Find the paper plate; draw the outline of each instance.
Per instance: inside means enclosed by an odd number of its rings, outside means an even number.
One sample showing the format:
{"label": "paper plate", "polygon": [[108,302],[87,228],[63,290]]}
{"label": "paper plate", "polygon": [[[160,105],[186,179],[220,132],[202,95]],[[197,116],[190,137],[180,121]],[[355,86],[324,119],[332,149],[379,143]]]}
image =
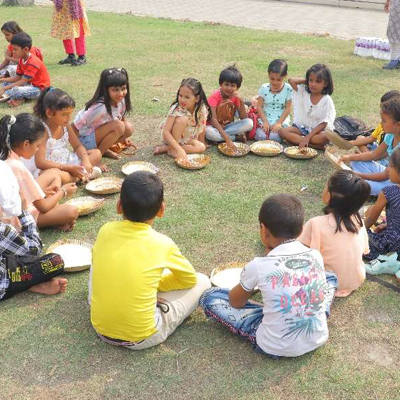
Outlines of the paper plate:
{"label": "paper plate", "polygon": [[[230,290],[240,283],[240,279],[241,273],[243,269],[242,267],[238,268],[224,268],[226,269],[215,268],[211,273],[210,280],[213,286],[229,289]],[[254,291],[258,290],[257,286]]]}
{"label": "paper plate", "polygon": [[347,141],[340,136],[340,135],[333,131],[329,130],[325,130],[325,132],[329,140],[338,147],[342,149],[348,150],[354,147],[349,141]]}
{"label": "paper plate", "polygon": [[92,257],[92,245],[78,240],[60,240],[55,243],[48,248],[47,253],[56,253],[60,255],[63,259],[64,263],[64,272],[77,272],[85,270],[90,268]]}
{"label": "paper plate", "polygon": [[158,168],[153,164],[149,162],[141,161],[132,161],[127,163],[122,166],[122,172],[126,175],[128,175],[134,172],[141,171],[146,171],[151,172],[156,174],[159,172],[159,168]]}
{"label": "paper plate", "polygon": [[317,156],[319,154],[318,153],[315,149],[308,147],[301,149],[297,146],[291,146],[293,147],[288,147],[284,149],[284,153],[287,157],[295,159],[311,159]]}
{"label": "paper plate", "polygon": [[85,187],[87,191],[96,194],[111,194],[120,192],[123,180],[119,178],[113,177],[102,177],[89,182]]}
{"label": "paper plate", "polygon": [[246,155],[250,152],[250,148],[251,147],[246,144],[237,142],[233,142],[236,147],[236,151],[232,151],[227,147],[226,143],[222,143],[218,145],[218,150],[223,154],[230,157],[242,157]]}
{"label": "paper plate", "polygon": [[79,216],[83,216],[95,212],[104,206],[105,202],[105,199],[98,199],[93,197],[87,196],[83,197],[80,197],[74,198],[66,202],[65,204],[71,205],[77,208],[79,212]]}
{"label": "paper plate", "polygon": [[191,170],[196,170],[204,168],[211,160],[210,156],[207,156],[203,154],[189,154],[188,156],[188,160],[176,159],[175,158],[175,163],[180,167],[184,169]]}
{"label": "paper plate", "polygon": [[334,165],[335,168],[339,170],[347,170],[351,171],[351,168],[344,163],[343,161],[339,162],[340,155],[335,154],[333,150],[329,148],[326,148],[325,152],[325,156],[332,165]]}
{"label": "paper plate", "polygon": [[276,156],[282,153],[284,149],[283,150],[283,146],[279,143],[275,141],[269,140],[263,140],[265,141],[261,141],[253,143],[250,147],[251,152],[257,155],[262,156],[266,156],[270,157],[272,156]]}

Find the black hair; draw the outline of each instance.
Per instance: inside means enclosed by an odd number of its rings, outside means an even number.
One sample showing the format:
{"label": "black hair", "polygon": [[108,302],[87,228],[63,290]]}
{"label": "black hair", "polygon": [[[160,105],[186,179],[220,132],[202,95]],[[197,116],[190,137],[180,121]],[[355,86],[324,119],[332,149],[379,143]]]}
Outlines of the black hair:
{"label": "black hair", "polygon": [[225,82],[236,84],[238,89],[240,88],[242,83],[243,77],[240,71],[237,69],[235,64],[228,67],[221,71],[219,78],[219,85],[221,85]]}
{"label": "black hair", "polygon": [[208,103],[207,98],[202,85],[197,79],[193,78],[187,78],[183,79],[177,92],[176,99],[170,106],[176,105],[177,107],[179,104],[179,95],[180,89],[184,86],[189,88],[193,92],[194,96],[199,96],[200,100],[196,103],[194,113],[195,117],[196,125],[198,124],[198,113],[203,103],[208,111],[207,120],[211,120],[211,109]]}
{"label": "black hair", "polygon": [[315,64],[307,70],[306,75],[306,89],[308,93],[311,93],[309,88],[308,85],[310,74],[312,73],[316,74],[318,80],[319,79],[324,80],[326,86],[323,90],[322,94],[326,94],[330,95],[334,92],[334,87],[332,75],[330,70],[327,65],[321,64]]}
{"label": "black hair", "polygon": [[20,33],[23,32],[23,31],[17,23],[18,22],[12,21],[8,21],[2,25],[1,30],[4,31],[14,34]]}
{"label": "black hair", "polygon": [[288,65],[286,61],[282,59],[275,59],[269,64],[268,69],[268,73],[279,73],[281,77],[283,77],[287,76],[288,72]]}
{"label": "black hair", "polygon": [[382,103],[392,99],[392,98],[399,97],[400,95],[400,91],[398,90],[392,90],[387,92],[381,97],[380,102]]}
{"label": "black hair", "polygon": [[357,233],[359,229],[363,224],[359,211],[370,196],[371,188],[368,182],[361,178],[352,171],[344,170],[338,170],[329,179],[327,186],[330,197],[328,205],[324,209],[324,214],[331,214],[335,217],[336,227],[335,233],[343,231],[342,223],[347,231],[353,233]]}
{"label": "black hair", "polygon": [[163,184],[159,178],[153,173],[145,171],[138,171],[127,176],[123,182],[120,196],[123,213],[125,218],[133,222],[144,222],[154,218],[160,209],[164,198],[163,191]]}
{"label": "black hair", "polygon": [[15,122],[11,125],[13,116],[8,115],[3,117],[0,121],[0,160],[6,160],[9,156],[11,150],[27,140],[32,143],[43,137],[45,133],[45,129],[39,118],[31,114],[25,113],[21,113],[15,117]]}
{"label": "black hair", "polygon": [[65,92],[62,90],[50,87],[43,89],[34,107],[34,114],[42,119],[47,119],[46,110],[56,111],[65,109],[66,108],[75,108],[75,100]]}
{"label": "black hair", "polygon": [[400,174],[400,148],[396,148],[393,152],[390,158],[390,165],[395,169],[398,174]]}
{"label": "black hair", "polygon": [[301,234],[304,221],[304,209],[301,202],[294,196],[287,194],[277,194],[271,196],[264,201],[259,212],[259,222],[268,228],[268,229],[275,238],[280,238],[291,239],[296,238]]}
{"label": "black hair", "polygon": [[381,111],[385,114],[389,116],[394,120],[398,122],[400,122],[400,96],[398,96],[390,99],[391,100],[386,101],[381,104]]}
{"label": "black hair", "polygon": [[16,33],[12,38],[10,42],[13,45],[18,46],[22,48],[27,48],[31,49],[32,45],[32,40],[30,36],[25,32],[19,32],[21,33]]}
{"label": "black hair", "polygon": [[108,112],[110,116],[112,116],[111,103],[110,97],[108,91],[108,87],[120,87],[126,85],[127,89],[127,93],[125,99],[126,113],[130,112],[132,108],[130,96],[129,78],[127,71],[123,68],[109,68],[102,71],[98,85],[94,94],[91,100],[86,103],[85,108],[87,111],[94,103],[104,103]]}

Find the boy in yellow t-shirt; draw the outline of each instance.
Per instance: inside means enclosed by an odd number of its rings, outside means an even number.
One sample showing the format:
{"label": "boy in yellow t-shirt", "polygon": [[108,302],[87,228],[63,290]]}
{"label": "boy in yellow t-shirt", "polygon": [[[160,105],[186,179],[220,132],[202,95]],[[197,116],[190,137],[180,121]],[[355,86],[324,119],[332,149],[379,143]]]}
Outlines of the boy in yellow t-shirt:
{"label": "boy in yellow t-shirt", "polygon": [[[374,150],[379,147],[379,145],[383,142],[385,135],[381,122],[375,129],[370,136],[358,136],[356,140],[350,141],[351,144],[358,147],[361,152],[366,152]],[[395,97],[400,96],[400,91],[396,90],[393,90],[386,93],[382,96],[380,100],[381,104]]]}
{"label": "boy in yellow t-shirt", "polygon": [[100,230],[93,248],[92,265],[89,286],[89,302],[91,306],[91,322],[99,337],[111,344],[124,346],[136,350],[148,348],[164,342],[184,320],[197,308],[199,299],[203,292],[210,287],[210,281],[205,275],[196,273],[189,261],[182,255],[177,246],[170,238],[155,231],[152,226],[156,217],[162,218],[166,209],[163,197],[163,184],[155,174],[148,172],[135,172],[127,177],[122,184],[121,194],[117,206],[118,213],[123,215],[123,220],[106,223]]}

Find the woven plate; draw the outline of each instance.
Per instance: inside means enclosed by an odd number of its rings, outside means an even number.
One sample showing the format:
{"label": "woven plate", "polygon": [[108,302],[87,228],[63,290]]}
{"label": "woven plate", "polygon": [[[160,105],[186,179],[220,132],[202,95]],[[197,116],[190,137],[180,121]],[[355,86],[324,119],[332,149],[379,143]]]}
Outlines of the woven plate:
{"label": "woven plate", "polygon": [[[210,281],[212,285],[217,287],[229,289],[230,290],[240,283],[240,279],[241,273],[243,269],[242,267],[238,268],[237,267],[233,268],[216,268],[211,272]],[[258,290],[257,286],[254,291]]]}
{"label": "woven plate", "polygon": [[287,157],[295,159],[311,159],[317,156],[319,154],[316,150],[309,147],[306,147],[300,150],[298,146],[291,146],[293,147],[288,147],[284,149],[284,153]]}
{"label": "woven plate", "polygon": [[265,140],[253,143],[250,147],[251,152],[257,155],[270,157],[279,155],[284,151],[283,146],[279,143],[275,141],[269,140]]}
{"label": "woven plate", "polygon": [[77,272],[85,270],[90,268],[92,256],[91,249],[92,251],[92,245],[78,240],[60,240],[55,243],[48,248],[47,253],[56,253],[60,255],[63,259],[65,264],[64,269],[65,272]]}
{"label": "woven plate", "polygon": [[134,172],[141,171],[146,171],[151,172],[156,174],[159,172],[159,168],[158,168],[153,164],[149,162],[141,161],[132,161],[123,165],[121,171],[126,175],[128,175]]}
{"label": "woven plate", "polygon": [[334,165],[335,168],[339,170],[350,170],[351,172],[351,168],[344,163],[343,161],[339,162],[340,155],[335,154],[333,150],[329,148],[326,148],[325,152],[325,156],[332,165]]}
{"label": "woven plate", "polygon": [[98,199],[93,197],[87,196],[83,197],[80,197],[74,198],[66,202],[65,204],[71,205],[77,208],[79,212],[79,216],[83,216],[95,212],[104,206],[105,202],[105,199]]}
{"label": "woven plate", "polygon": [[211,159],[210,156],[207,156],[203,154],[189,154],[188,157],[188,161],[180,159],[175,159],[175,163],[180,167],[184,169],[191,170],[196,170],[204,168],[209,163]]}
{"label": "woven plate", "polygon": [[329,130],[325,130],[325,132],[330,141],[338,147],[342,149],[348,150],[354,147],[353,145],[341,137],[340,135],[333,131]]}
{"label": "woven plate", "polygon": [[236,147],[236,151],[234,152],[228,149],[226,143],[222,143],[218,145],[218,150],[223,154],[230,157],[242,157],[246,155],[250,152],[250,148],[251,147],[246,144],[242,143],[234,142],[234,144]]}
{"label": "woven plate", "polygon": [[85,187],[87,191],[96,194],[111,194],[120,192],[123,180],[119,178],[113,177],[102,177],[89,182]]}

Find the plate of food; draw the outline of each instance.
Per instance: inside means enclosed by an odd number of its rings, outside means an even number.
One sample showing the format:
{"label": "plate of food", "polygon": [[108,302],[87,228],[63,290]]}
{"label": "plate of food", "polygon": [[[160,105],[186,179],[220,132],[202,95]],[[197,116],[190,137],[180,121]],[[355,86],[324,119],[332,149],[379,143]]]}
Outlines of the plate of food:
{"label": "plate of food", "polygon": [[[212,285],[221,288],[225,288],[230,290],[240,283],[240,278],[243,268],[244,267],[231,267],[229,266],[225,268],[216,268],[211,272],[210,281]],[[257,286],[254,291],[258,290]]]}
{"label": "plate of food", "polygon": [[91,264],[92,256],[92,245],[82,241],[78,240],[61,240],[56,242],[48,248],[47,253],[54,253],[58,254],[63,258],[64,264],[64,272],[77,272],[85,270],[90,268]]}
{"label": "plate of food", "polygon": [[104,206],[106,200],[102,198],[100,199],[88,196],[83,196],[85,197],[77,197],[70,200],[65,203],[66,204],[71,205],[77,208],[79,212],[79,216],[83,216],[95,212]]}
{"label": "plate of food", "polygon": [[209,164],[211,160],[210,156],[207,156],[203,154],[190,154],[186,157],[188,158],[187,160],[179,159],[175,159],[175,163],[180,167],[184,169],[191,170],[196,170],[204,168],[205,166]]}
{"label": "plate of food", "polygon": [[276,156],[280,154],[284,151],[283,146],[279,143],[275,141],[269,140],[262,140],[264,141],[259,141],[252,144],[250,147],[251,152],[257,155],[262,156],[268,156],[266,157]]}
{"label": "plate of food", "polygon": [[284,153],[287,157],[295,159],[311,159],[317,156],[319,154],[316,150],[309,147],[300,148],[297,146],[292,146],[284,149]]}
{"label": "plate of food", "polygon": [[347,170],[351,171],[351,168],[348,166],[342,161],[339,162],[340,156],[339,154],[335,153],[335,151],[331,148],[327,147],[325,151],[325,156],[332,165],[334,165],[335,168],[339,170]]}
{"label": "plate of food", "polygon": [[86,190],[92,193],[97,194],[112,194],[120,192],[123,180],[119,178],[113,177],[103,177],[91,181],[85,186]]}
{"label": "plate of food", "polygon": [[123,165],[121,171],[126,175],[128,175],[134,172],[141,171],[146,171],[151,172],[156,174],[159,172],[159,168],[158,168],[153,164],[149,162],[143,161],[132,161]]}
{"label": "plate of food", "polygon": [[250,146],[244,143],[236,142],[232,143],[235,145],[236,149],[232,150],[228,147],[226,143],[222,143],[218,145],[218,150],[223,154],[230,157],[242,157],[246,155],[250,152]]}
{"label": "plate of food", "polygon": [[355,146],[348,141],[344,139],[337,133],[331,130],[325,130],[326,135],[331,142],[338,147],[342,149],[349,150]]}

